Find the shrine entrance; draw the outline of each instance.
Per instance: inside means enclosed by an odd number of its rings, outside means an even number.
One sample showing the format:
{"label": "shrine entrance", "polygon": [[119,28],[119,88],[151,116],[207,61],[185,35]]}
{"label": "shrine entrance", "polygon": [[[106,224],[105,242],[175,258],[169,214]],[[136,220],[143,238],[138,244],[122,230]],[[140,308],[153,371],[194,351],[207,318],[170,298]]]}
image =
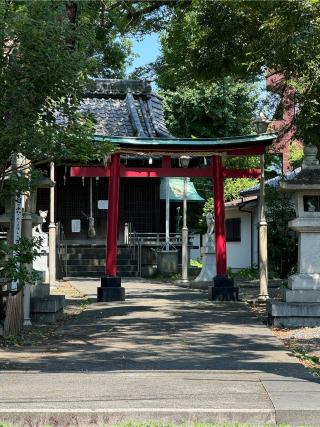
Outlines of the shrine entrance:
{"label": "shrine entrance", "polygon": [[[117,275],[117,250],[120,178],[155,178],[172,177],[211,178],[213,182],[214,214],[215,220],[216,270],[218,279],[223,280],[227,279],[227,265],[224,202],[224,178],[259,178],[261,174],[261,169],[236,169],[224,168],[222,160],[223,156],[248,156],[263,155],[267,146],[275,140],[276,135],[271,134],[254,135],[230,138],[210,139],[141,138],[137,137],[126,138],[122,137],[96,137],[97,142],[109,142],[115,146],[115,150],[111,155],[107,166],[73,166],[70,173],[71,177],[109,177],[108,191],[107,229],[106,244],[106,276],[101,279],[102,287],[106,289],[116,287],[121,287],[121,280]],[[121,155],[125,155],[149,157],[156,156],[162,159],[161,164],[155,168],[151,165],[140,167],[125,166],[121,162]],[[190,157],[211,157],[210,165],[202,168],[182,167],[174,167],[171,160],[186,155]]]}

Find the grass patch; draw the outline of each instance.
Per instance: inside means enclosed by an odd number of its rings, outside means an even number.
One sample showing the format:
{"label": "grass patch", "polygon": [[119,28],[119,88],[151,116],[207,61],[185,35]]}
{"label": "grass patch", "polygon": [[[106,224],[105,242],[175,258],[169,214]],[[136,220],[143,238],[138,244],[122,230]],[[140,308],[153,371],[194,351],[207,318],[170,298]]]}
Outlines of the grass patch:
{"label": "grass patch", "polygon": [[259,278],[259,270],[254,268],[249,268],[243,269],[236,271],[234,271],[229,268],[228,269],[228,275],[236,279],[249,280],[254,280]]}
{"label": "grass patch", "polygon": [[293,356],[297,357],[313,376],[320,378],[320,362],[319,357],[315,355],[309,354],[300,346],[297,343],[294,339],[288,339],[290,340],[285,340],[287,345],[289,348]]}

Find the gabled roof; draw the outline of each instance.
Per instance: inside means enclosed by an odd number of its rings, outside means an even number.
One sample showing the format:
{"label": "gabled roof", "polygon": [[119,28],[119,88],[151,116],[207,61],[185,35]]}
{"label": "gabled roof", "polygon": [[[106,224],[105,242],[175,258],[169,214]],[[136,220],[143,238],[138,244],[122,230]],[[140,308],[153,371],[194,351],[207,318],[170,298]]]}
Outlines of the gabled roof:
{"label": "gabled roof", "polygon": [[80,107],[80,112],[89,113],[95,123],[95,134],[101,136],[124,137],[159,138],[168,138],[172,137],[165,124],[161,98],[151,93],[151,87],[150,82],[137,80],[123,80],[97,79],[92,82],[92,87],[85,96],[82,101]]}

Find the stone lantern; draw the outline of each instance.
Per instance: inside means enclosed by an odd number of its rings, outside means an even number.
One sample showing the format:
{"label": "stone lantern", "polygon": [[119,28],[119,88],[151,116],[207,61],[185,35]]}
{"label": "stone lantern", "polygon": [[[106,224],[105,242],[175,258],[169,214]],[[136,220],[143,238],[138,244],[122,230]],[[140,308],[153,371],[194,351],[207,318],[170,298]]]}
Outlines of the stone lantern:
{"label": "stone lantern", "polygon": [[315,326],[320,325],[320,165],[316,157],[318,149],[314,146],[309,144],[304,147],[304,159],[301,170],[294,178],[280,183],[281,189],[292,193],[297,217],[289,222],[289,227],[298,233],[298,264],[297,273],[289,277],[288,288],[284,289],[282,301],[268,300],[268,314],[274,325],[287,327],[304,326]]}

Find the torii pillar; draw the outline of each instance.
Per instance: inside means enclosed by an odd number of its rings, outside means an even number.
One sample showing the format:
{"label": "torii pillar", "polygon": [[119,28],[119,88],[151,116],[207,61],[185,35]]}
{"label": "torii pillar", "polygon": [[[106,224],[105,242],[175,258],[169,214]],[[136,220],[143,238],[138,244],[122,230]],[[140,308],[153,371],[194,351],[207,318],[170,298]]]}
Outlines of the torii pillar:
{"label": "torii pillar", "polygon": [[217,274],[214,278],[214,285],[208,287],[208,298],[211,300],[238,300],[238,288],[234,286],[234,280],[228,277],[227,272],[226,240],[225,223],[224,194],[224,174],[221,156],[212,156],[212,167],[213,189],[214,208],[215,226],[216,258],[216,270]]}
{"label": "torii pillar", "polygon": [[120,183],[120,154],[112,154],[111,157],[110,174],[108,186],[108,201],[107,224],[106,260],[106,275],[101,278],[101,287],[97,287],[97,302],[120,301],[125,301],[125,289],[121,285],[121,278],[117,274],[117,250],[118,228],[119,197]]}

